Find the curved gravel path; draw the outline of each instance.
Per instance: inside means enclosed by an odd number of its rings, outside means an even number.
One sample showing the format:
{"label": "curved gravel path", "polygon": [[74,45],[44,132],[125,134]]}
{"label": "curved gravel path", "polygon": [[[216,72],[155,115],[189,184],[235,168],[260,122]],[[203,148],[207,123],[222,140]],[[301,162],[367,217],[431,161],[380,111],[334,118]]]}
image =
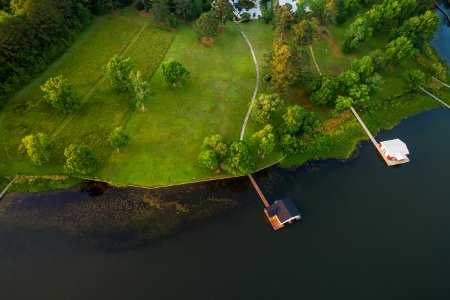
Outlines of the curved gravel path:
{"label": "curved gravel path", "polygon": [[254,50],[249,40],[246,35],[241,29],[237,23],[237,25],[239,30],[242,35],[246,41],[250,49],[252,55],[256,70],[256,82],[254,91],[252,97],[251,102],[244,120],[240,136],[240,138],[241,142],[244,138],[246,127],[251,113],[252,107],[252,105],[256,98],[257,93],[259,88],[260,74],[259,67]]}

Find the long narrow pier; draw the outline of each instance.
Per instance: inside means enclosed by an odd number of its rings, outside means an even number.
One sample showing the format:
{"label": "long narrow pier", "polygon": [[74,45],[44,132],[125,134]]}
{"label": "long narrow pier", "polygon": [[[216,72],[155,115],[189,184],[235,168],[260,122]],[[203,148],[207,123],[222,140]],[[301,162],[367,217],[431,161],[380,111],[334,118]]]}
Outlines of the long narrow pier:
{"label": "long narrow pier", "polygon": [[260,197],[265,207],[269,207],[269,204],[267,200],[259,187],[251,174],[248,174],[248,176],[250,180],[256,191]]}
{"label": "long narrow pier", "polygon": [[381,150],[378,143],[375,139],[362,120],[356,111],[353,107],[350,107],[351,110],[355,117],[358,121],[370,139],[374,146],[380,154],[388,166],[392,166],[409,162],[409,159],[407,158],[404,160],[399,161],[393,160],[388,160]]}
{"label": "long narrow pier", "polygon": [[420,87],[418,88],[423,91],[423,92],[427,94],[442,104],[449,109],[450,109],[450,105],[449,105],[442,100],[437,97],[426,90],[424,88]]}
{"label": "long narrow pier", "polygon": [[433,79],[438,82],[440,83],[448,88],[450,88],[450,84],[449,86],[448,84],[433,76],[432,75],[432,79]]}
{"label": "long narrow pier", "polygon": [[15,175],[13,179],[12,179],[1,193],[0,196],[0,201],[3,197],[7,192],[10,187],[16,180],[18,176],[18,175],[19,174]]}

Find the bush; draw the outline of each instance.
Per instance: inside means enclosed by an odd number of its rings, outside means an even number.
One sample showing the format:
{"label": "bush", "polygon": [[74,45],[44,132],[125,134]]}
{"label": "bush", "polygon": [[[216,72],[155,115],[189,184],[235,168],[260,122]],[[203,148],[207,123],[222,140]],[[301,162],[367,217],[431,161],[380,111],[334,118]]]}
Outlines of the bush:
{"label": "bush", "polygon": [[176,16],[172,13],[170,14],[166,17],[166,21],[167,25],[171,28],[176,28],[179,24],[179,22]]}
{"label": "bush", "polygon": [[70,174],[75,175],[86,175],[90,174],[94,172],[98,169],[100,162],[99,158],[95,154],[90,148],[85,145],[78,145],[72,144],[65,149],[64,154],[66,158],[66,162],[64,166],[65,171]]}
{"label": "bush", "polygon": [[243,23],[249,22],[251,17],[249,13],[245,12],[242,14],[241,15],[241,19]]}

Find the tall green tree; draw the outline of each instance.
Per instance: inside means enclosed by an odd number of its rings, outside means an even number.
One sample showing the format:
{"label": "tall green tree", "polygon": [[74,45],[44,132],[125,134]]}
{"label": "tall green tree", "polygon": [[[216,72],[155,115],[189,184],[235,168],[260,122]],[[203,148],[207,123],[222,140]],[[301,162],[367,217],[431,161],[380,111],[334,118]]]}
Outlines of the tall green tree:
{"label": "tall green tree", "polygon": [[112,87],[117,91],[122,92],[126,92],[133,89],[133,84],[130,75],[134,68],[134,64],[130,57],[125,59],[117,56],[113,56],[108,63],[104,68],[104,71],[110,80]]}
{"label": "tall green tree", "polygon": [[276,144],[275,138],[275,134],[273,132],[273,126],[269,124],[267,124],[263,129],[254,133],[251,138],[251,142],[256,145],[258,149],[258,154],[262,157],[260,158],[264,158],[265,154],[269,154],[269,153],[273,152],[274,149]]}
{"label": "tall green tree", "polygon": [[203,14],[194,22],[193,26],[194,30],[197,34],[199,40],[202,41],[203,39],[207,39],[210,40],[217,35],[217,31],[219,24],[219,22],[217,18],[214,13],[208,12]]}
{"label": "tall green tree", "polygon": [[22,154],[26,154],[31,161],[37,166],[41,166],[49,162],[51,157],[50,152],[51,148],[53,147],[53,143],[47,134],[43,133],[38,133],[36,134],[28,135],[22,139],[21,144],[18,151]]}
{"label": "tall green tree", "polygon": [[353,99],[350,97],[338,96],[336,102],[335,107],[336,111],[342,112],[350,108],[353,103]]}
{"label": "tall green tree", "polygon": [[214,169],[218,170],[221,168],[221,164],[224,162],[227,157],[228,153],[228,145],[218,133],[212,136],[205,138],[203,143],[201,152],[198,157],[199,162],[206,167],[214,170]]}
{"label": "tall green tree", "polygon": [[233,18],[233,7],[230,2],[229,0],[215,0],[212,4],[212,8],[214,11],[219,21],[219,26],[224,26],[227,21]]}
{"label": "tall green tree", "polygon": [[412,90],[424,85],[425,85],[426,81],[426,77],[424,73],[420,70],[410,70],[412,71],[407,71],[405,74],[405,79],[408,86],[410,90]]}
{"label": "tall green tree", "polygon": [[128,132],[124,131],[123,127],[116,127],[108,136],[107,142],[111,147],[116,149],[117,152],[119,152],[121,147],[125,146],[128,142],[129,141],[129,137]]}
{"label": "tall green tree", "polygon": [[393,30],[392,34],[394,37],[398,37],[403,36],[407,38],[412,42],[414,47],[418,49],[422,49],[424,44],[432,39],[437,28],[439,23],[439,18],[434,12],[430,11],[426,11],[423,15],[417,16],[412,17],[405,21],[401,27]]}
{"label": "tall green tree", "polygon": [[295,24],[292,28],[292,33],[294,44],[300,47],[307,46],[311,44],[313,42],[316,35],[316,26],[311,21],[305,20],[301,20],[301,21]]}
{"label": "tall green tree", "polygon": [[152,3],[152,10],[156,18],[161,21],[165,21],[167,17],[170,13],[170,1],[168,0],[153,0]]}
{"label": "tall green tree", "polygon": [[281,39],[285,39],[284,38],[290,31],[292,25],[294,24],[295,20],[295,16],[293,12],[292,11],[292,6],[288,3],[281,6],[282,5],[277,5],[275,6],[274,15],[274,26],[278,33]]}
{"label": "tall green tree", "polygon": [[252,119],[261,124],[267,123],[270,119],[272,113],[276,111],[283,102],[277,94],[262,94],[252,103]]}
{"label": "tall green tree", "polygon": [[73,88],[64,77],[61,75],[50,79],[45,82],[45,84],[40,87],[44,94],[44,101],[49,104],[55,108],[60,112],[65,114],[79,110],[80,100]]}
{"label": "tall green tree", "polygon": [[164,77],[166,81],[167,82],[171,84],[175,87],[177,84],[181,84],[185,82],[188,77],[189,77],[190,73],[181,63],[174,60],[170,60],[163,63],[161,69],[162,67],[162,72]]}
{"label": "tall green tree", "polygon": [[313,93],[311,97],[311,102],[320,105],[334,104],[334,102],[336,98],[336,94],[337,90],[339,87],[339,82],[334,78],[330,76],[323,76],[321,82],[320,88]]}
{"label": "tall green tree", "polygon": [[247,174],[251,172],[254,166],[255,160],[254,154],[249,146],[245,142],[241,141],[236,141],[231,143],[229,147],[227,161],[226,159],[227,167],[227,171],[234,175],[242,175]]}
{"label": "tall green tree", "polygon": [[136,71],[138,72],[132,72],[130,73],[130,77],[134,91],[135,96],[135,100],[134,103],[136,108],[140,108],[142,112],[146,110],[145,106],[148,100],[148,96],[150,95],[151,89],[150,91],[150,86],[148,82],[143,80],[140,71]]}
{"label": "tall green tree", "polygon": [[415,53],[415,49],[409,39],[403,36],[400,36],[394,40],[389,43],[386,47],[385,56],[385,60],[386,64],[395,65],[399,65],[404,62],[404,61]]}
{"label": "tall green tree", "polygon": [[78,145],[72,144],[65,149],[64,154],[66,158],[66,162],[64,166],[65,171],[69,174],[73,175],[82,176],[86,175],[91,174],[97,170],[99,166],[100,161],[96,154],[87,146],[83,144]]}

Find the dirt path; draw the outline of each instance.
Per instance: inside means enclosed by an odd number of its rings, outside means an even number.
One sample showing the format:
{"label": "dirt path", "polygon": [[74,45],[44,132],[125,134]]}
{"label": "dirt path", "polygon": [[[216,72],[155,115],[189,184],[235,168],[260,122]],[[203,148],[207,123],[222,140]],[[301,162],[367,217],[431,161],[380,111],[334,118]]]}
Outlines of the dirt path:
{"label": "dirt path", "polygon": [[310,44],[310,52],[314,63],[317,70],[320,76],[321,75],[322,77],[322,74],[321,70],[320,70],[315,58],[314,52],[312,47]]}
{"label": "dirt path", "polygon": [[[119,56],[120,56],[127,52],[139,38],[142,33],[150,24],[148,22],[145,26],[144,24],[133,37],[127,45],[123,48],[119,54]],[[67,124],[71,122],[71,120],[77,115],[72,113],[66,116],[53,132],[51,135],[52,138],[54,138],[60,134]],[[82,105],[90,98],[97,88],[99,86],[106,80],[106,77],[102,74],[98,80],[95,83],[88,91],[85,95],[81,100],[80,103]]]}
{"label": "dirt path", "polygon": [[240,137],[241,142],[244,138],[245,132],[252,108],[252,104],[254,103],[259,88],[260,74],[259,67],[255,53],[251,43],[246,35],[241,29],[237,23],[238,29],[246,41],[250,49],[250,51],[252,55],[256,70],[256,82],[250,105],[247,111],[242,128],[240,136]]}

